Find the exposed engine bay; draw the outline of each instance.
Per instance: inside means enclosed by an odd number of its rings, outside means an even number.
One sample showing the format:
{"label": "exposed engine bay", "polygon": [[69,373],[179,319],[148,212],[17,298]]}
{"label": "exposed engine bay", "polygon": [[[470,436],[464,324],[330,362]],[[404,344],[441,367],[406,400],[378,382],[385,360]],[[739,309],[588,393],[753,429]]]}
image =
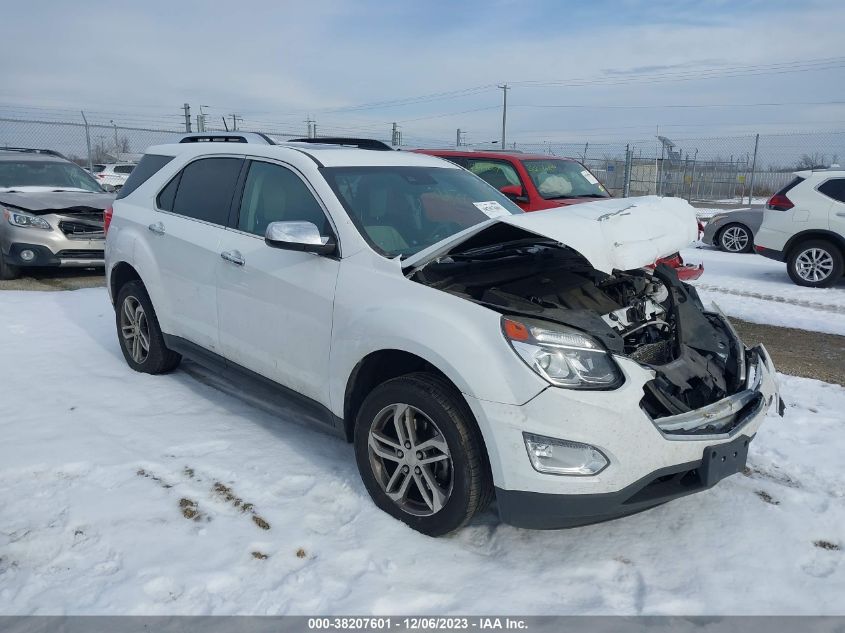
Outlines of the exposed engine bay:
{"label": "exposed engine bay", "polygon": [[410,279],[473,301],[503,314],[544,320],[574,328],[590,335],[599,341],[612,353],[625,356],[655,371],[655,379],[647,383],[642,405],[653,419],[685,413],[713,403],[744,388],[746,368],[745,349],[727,320],[720,315],[705,311],[694,288],[680,282],[672,268],[660,264],[653,273],[643,270],[606,273],[597,270],[579,253],[559,243],[536,236],[480,246],[467,244],[413,272]]}

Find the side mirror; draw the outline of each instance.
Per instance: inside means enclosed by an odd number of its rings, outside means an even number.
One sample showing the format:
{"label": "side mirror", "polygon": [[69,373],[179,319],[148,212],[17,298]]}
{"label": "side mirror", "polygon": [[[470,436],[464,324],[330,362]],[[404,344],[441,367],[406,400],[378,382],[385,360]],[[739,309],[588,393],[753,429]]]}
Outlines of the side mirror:
{"label": "side mirror", "polygon": [[314,223],[303,221],[281,221],[268,224],[265,234],[265,243],[269,246],[275,248],[313,253],[321,255],[331,255],[337,250],[337,244],[332,236],[322,236]]}
{"label": "side mirror", "polygon": [[114,185],[108,183],[104,183],[100,185],[103,190],[108,193],[114,193],[118,190],[117,189]]}
{"label": "side mirror", "polygon": [[522,186],[518,185],[509,185],[499,188],[500,192],[512,200],[521,201],[527,201],[527,197],[524,195],[524,191]]}

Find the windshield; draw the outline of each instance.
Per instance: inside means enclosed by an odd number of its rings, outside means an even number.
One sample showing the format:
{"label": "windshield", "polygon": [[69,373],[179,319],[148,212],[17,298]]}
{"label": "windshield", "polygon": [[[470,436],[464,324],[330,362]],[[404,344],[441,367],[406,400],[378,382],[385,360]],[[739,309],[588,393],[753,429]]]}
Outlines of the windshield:
{"label": "windshield", "polygon": [[558,159],[538,159],[536,160],[523,160],[523,164],[539,193],[545,199],[560,199],[586,197],[605,198],[610,197],[606,190],[593,175],[578,162]]}
{"label": "windshield", "polygon": [[502,194],[480,179],[464,170],[451,168],[390,166],[386,167],[346,167],[324,168],[322,172],[360,232],[377,251],[390,257],[411,255],[461,231],[491,218],[522,213],[521,209]]}
{"label": "windshield", "polygon": [[0,161],[0,188],[13,189],[17,187],[47,187],[59,189],[80,189],[90,192],[102,192],[103,190],[95,180],[79,166],[68,162],[30,160],[26,161],[16,161]]}

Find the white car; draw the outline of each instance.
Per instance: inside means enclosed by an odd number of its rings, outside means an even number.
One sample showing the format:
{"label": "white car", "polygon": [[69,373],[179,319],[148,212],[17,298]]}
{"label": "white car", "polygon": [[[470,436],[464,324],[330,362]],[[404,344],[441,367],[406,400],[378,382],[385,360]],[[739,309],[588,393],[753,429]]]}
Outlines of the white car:
{"label": "white car", "polygon": [[108,163],[104,164],[93,164],[93,175],[99,184],[104,185],[110,185],[118,190],[123,186],[136,165],[133,163]]}
{"label": "white car", "polygon": [[840,281],[845,271],[845,170],[836,168],[795,172],[795,179],[773,196],[766,205],[762,225],[754,237],[755,249],[762,255],[786,263],[789,276],[797,285],[813,287],[828,287]]}
{"label": "white car", "polygon": [[762,347],[746,349],[724,316],[703,308],[695,292],[663,265],[652,273],[641,268],[697,238],[694,210],[685,202],[667,198],[613,199],[541,213],[525,213],[483,180],[445,160],[421,154],[309,144],[261,145],[206,142],[151,147],[106,215],[106,268],[121,348],[130,368],[153,375],[173,370],[184,355],[282,401],[290,417],[322,426],[353,443],[360,475],[376,506],[425,534],[440,535],[462,526],[495,497],[503,521],[528,528],[570,527],[634,513],[707,488],[744,467],[749,444],[772,403],[780,403],[771,359]]}

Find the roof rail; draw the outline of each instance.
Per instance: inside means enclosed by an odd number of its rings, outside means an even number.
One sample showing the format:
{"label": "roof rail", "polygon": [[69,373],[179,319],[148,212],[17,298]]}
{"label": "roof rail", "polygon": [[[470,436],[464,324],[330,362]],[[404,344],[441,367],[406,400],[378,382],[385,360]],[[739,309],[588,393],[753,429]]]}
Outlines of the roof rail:
{"label": "roof rail", "polygon": [[8,151],[26,153],[31,153],[49,155],[58,157],[62,158],[66,158],[64,155],[57,151],[48,149],[28,148],[19,147],[1,146],[0,151]]}
{"label": "roof rail", "polygon": [[384,142],[374,139],[360,138],[338,137],[319,137],[315,138],[303,138],[289,139],[289,142],[336,145],[356,147],[362,149],[381,151],[393,151],[393,148]]}
{"label": "roof rail", "polygon": [[185,133],[177,143],[216,142],[254,143],[272,145],[276,144],[272,139],[265,134],[253,132],[240,132],[235,131],[231,132],[186,133]]}

